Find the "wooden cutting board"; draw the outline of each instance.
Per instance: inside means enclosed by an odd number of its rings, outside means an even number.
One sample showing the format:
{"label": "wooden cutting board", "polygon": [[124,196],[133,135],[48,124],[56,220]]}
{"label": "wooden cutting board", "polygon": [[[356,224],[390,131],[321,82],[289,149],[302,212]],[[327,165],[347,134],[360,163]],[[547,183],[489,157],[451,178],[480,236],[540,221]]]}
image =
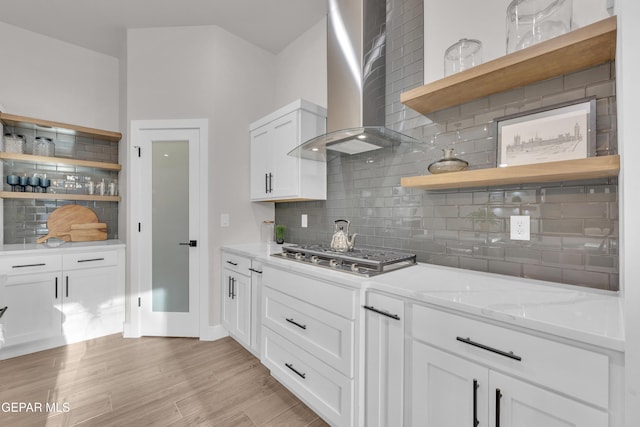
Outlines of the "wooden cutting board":
{"label": "wooden cutting board", "polygon": [[98,223],[98,219],[96,214],[92,209],[78,205],[66,205],[54,210],[49,216],[47,221],[48,233],[47,235],[38,239],[36,243],[42,243],[49,239],[55,237],[67,241],[72,241],[72,236],[70,235],[72,224],[81,224]]}

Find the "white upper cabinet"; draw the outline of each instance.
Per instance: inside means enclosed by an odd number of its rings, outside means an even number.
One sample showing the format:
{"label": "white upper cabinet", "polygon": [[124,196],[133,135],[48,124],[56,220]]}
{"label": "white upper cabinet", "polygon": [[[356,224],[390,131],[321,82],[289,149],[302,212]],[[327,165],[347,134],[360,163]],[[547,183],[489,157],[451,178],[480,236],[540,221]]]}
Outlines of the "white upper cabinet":
{"label": "white upper cabinet", "polygon": [[298,100],[255,122],[250,127],[251,149],[251,181],[250,196],[252,201],[326,200],[326,163],[290,156],[286,154],[302,143],[326,132],[326,109],[303,100]]}

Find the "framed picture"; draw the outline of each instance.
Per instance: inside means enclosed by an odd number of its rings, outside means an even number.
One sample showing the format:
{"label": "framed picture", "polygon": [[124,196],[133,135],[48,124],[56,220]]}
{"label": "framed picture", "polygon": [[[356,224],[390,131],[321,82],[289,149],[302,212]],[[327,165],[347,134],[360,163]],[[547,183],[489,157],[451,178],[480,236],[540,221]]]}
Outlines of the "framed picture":
{"label": "framed picture", "polygon": [[585,158],[595,156],[596,122],[596,103],[595,96],[566,103],[559,104],[503,117],[496,119],[497,157],[497,166],[502,167],[558,161]]}

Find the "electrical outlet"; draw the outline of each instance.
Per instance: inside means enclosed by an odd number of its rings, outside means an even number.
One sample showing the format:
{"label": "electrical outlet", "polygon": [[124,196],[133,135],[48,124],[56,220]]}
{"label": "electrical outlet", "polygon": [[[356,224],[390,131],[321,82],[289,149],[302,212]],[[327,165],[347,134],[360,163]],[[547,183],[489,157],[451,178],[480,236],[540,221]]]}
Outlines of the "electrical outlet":
{"label": "electrical outlet", "polygon": [[511,240],[521,240],[530,241],[530,216],[510,216],[510,236]]}
{"label": "electrical outlet", "polygon": [[307,228],[308,226],[308,215],[306,214],[301,214],[301,227],[303,228]]}

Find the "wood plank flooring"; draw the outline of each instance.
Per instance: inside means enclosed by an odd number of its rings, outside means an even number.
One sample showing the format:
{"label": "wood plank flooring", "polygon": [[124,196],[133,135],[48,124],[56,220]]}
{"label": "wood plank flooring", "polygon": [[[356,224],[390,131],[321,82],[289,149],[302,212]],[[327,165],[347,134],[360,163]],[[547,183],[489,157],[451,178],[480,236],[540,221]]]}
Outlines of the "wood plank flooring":
{"label": "wood plank flooring", "polygon": [[[303,426],[318,427],[328,425],[271,376],[259,360],[229,337],[211,342],[182,338],[156,338],[124,339],[118,334],[6,360],[0,362],[0,425],[13,427],[104,426],[217,426],[249,427],[264,426]],[[46,404],[58,406],[46,408]]]}

